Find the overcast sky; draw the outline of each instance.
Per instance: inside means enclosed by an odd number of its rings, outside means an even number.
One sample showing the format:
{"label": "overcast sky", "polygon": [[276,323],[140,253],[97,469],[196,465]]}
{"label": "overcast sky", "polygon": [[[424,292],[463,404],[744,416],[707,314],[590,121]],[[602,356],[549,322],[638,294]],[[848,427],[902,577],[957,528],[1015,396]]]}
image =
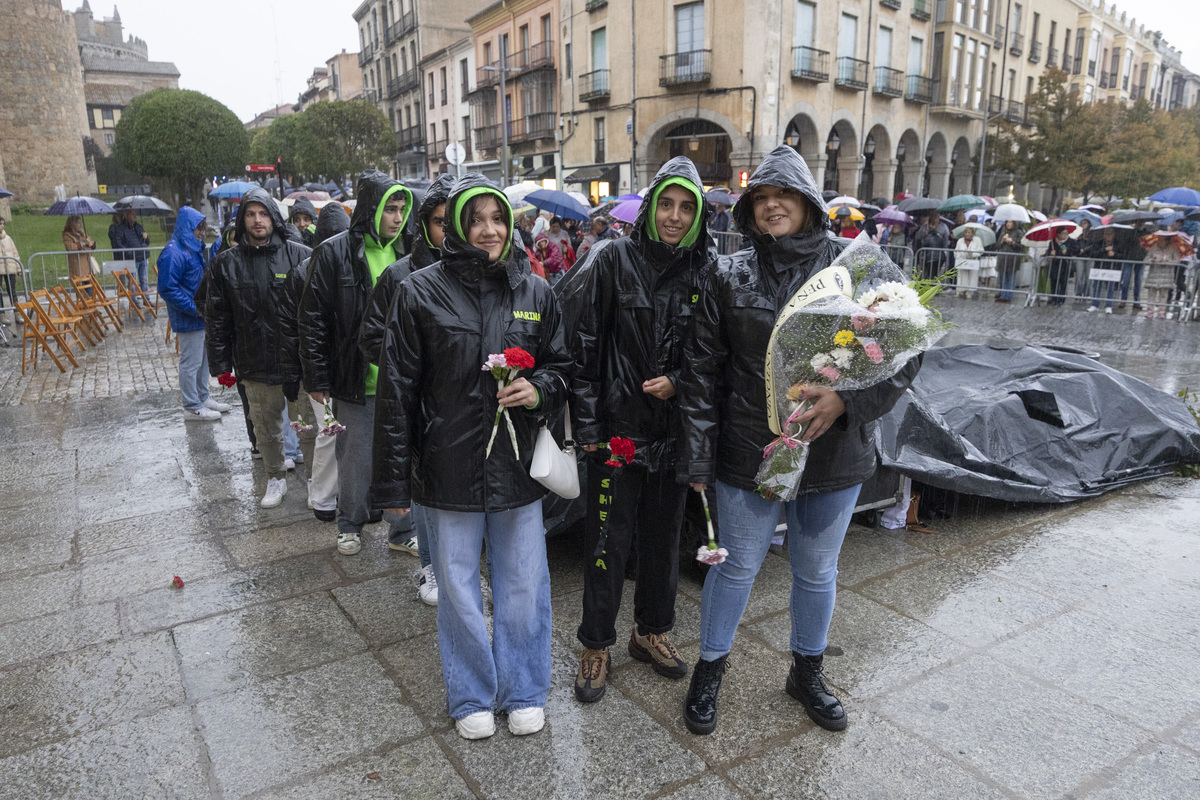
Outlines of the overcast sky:
{"label": "overcast sky", "polygon": [[[182,14],[175,10],[181,6],[156,0],[121,0],[118,4],[125,32],[147,40],[151,60],[173,61],[181,73],[180,87],[200,91],[222,101],[244,121],[282,102],[294,102],[315,67],[324,65],[325,59],[344,49],[355,53],[358,48],[357,27],[351,15],[362,0],[212,0],[199,4],[188,4]],[[1194,0],[1130,0],[1117,4],[1152,29],[1162,30],[1168,42],[1183,51],[1184,65],[1200,73],[1200,2]],[[91,0],[94,13],[99,19],[113,14],[109,0]],[[72,11],[81,5],[82,0],[62,0],[63,7]]]}

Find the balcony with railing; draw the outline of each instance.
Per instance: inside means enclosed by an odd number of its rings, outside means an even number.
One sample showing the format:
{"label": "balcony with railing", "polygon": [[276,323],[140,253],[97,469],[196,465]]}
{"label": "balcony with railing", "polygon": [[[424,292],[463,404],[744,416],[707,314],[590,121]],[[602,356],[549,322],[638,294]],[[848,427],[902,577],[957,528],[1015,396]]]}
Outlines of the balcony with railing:
{"label": "balcony with railing", "polygon": [[1012,33],[1011,36],[1009,51],[1011,55],[1020,57],[1024,50],[1025,38],[1023,34],[1019,33]]}
{"label": "balcony with railing", "polygon": [[446,149],[450,140],[436,139],[438,140],[429,140],[426,145],[426,155],[429,160],[443,160]]}
{"label": "balcony with railing", "polygon": [[919,75],[907,75],[907,88],[905,94],[905,99],[911,101],[925,103],[931,103],[935,94],[935,82],[930,78]]}
{"label": "balcony with railing", "polygon": [[387,96],[393,98],[403,93],[419,86],[421,82],[421,74],[417,69],[412,69],[389,80],[387,88],[388,89]]}
{"label": "balcony with railing", "polygon": [[502,133],[500,123],[490,125],[476,128],[475,127],[474,132],[475,143],[478,148],[483,149],[494,149],[500,146],[502,142]]}
{"label": "balcony with railing", "polygon": [[895,10],[899,10],[902,5],[902,0],[880,0],[880,3],[883,7]]}
{"label": "balcony with railing", "polygon": [[798,46],[793,48],[793,54],[792,77],[817,82],[823,82],[829,80],[829,66],[830,52],[804,46]]}
{"label": "balcony with railing", "polygon": [[904,93],[904,73],[899,70],[887,67],[877,67],[875,73],[875,79],[873,87],[873,93],[895,98],[901,97]]}
{"label": "balcony with railing", "polygon": [[835,82],[837,86],[858,91],[866,90],[868,86],[868,73],[869,65],[867,61],[848,57],[840,57],[837,61],[837,70]]}
{"label": "balcony with railing", "polygon": [[1064,52],[1062,59],[1062,68],[1064,72],[1071,74],[1074,66],[1074,59],[1070,53]]}
{"label": "balcony with railing", "polygon": [[1059,50],[1053,47],[1049,47],[1047,50],[1047,55],[1046,64],[1047,68],[1053,68],[1057,66]]}
{"label": "balcony with railing", "polygon": [[396,132],[396,138],[397,148],[402,151],[411,151],[415,149],[423,149],[425,140],[423,126],[419,125],[414,125]]}
{"label": "balcony with railing", "polygon": [[1029,51],[1028,60],[1033,63],[1037,63],[1040,62],[1042,53],[1042,43],[1036,40],[1031,42]]}
{"label": "balcony with railing", "polygon": [[659,85],[664,87],[709,82],[711,78],[711,50],[695,50],[660,56],[660,74]]}
{"label": "balcony with railing", "polygon": [[497,84],[500,82],[500,68],[504,66],[499,59],[484,66],[477,67],[476,89]]}
{"label": "balcony with railing", "polygon": [[397,41],[403,36],[416,29],[416,18],[415,11],[409,11],[401,16],[385,29],[385,45],[389,45]]}
{"label": "balcony with railing", "polygon": [[553,40],[546,40],[509,55],[507,65],[509,69],[518,72],[523,72],[546,67],[553,67],[555,51]]}
{"label": "balcony with railing", "polygon": [[1005,27],[1001,25],[995,25],[993,31],[993,37],[997,48],[1003,47],[1006,41],[1005,32]]}
{"label": "balcony with railing", "polygon": [[930,4],[929,0],[913,0],[911,12],[911,16],[919,21],[924,22],[930,20]]}
{"label": "balcony with railing", "polygon": [[1098,87],[1101,89],[1109,88],[1109,72],[1101,70],[1100,74]]}
{"label": "balcony with railing", "polygon": [[609,0],[586,0],[585,9],[587,12],[591,12],[607,6]]}
{"label": "balcony with railing", "polygon": [[1025,105],[1022,101],[1009,100],[1005,110],[1004,117],[1007,121],[1015,123],[1021,123],[1025,122]]}
{"label": "balcony with railing", "polygon": [[999,95],[990,95],[988,101],[988,106],[987,111],[988,115],[1000,115],[1004,109],[1004,99]]}
{"label": "balcony with railing", "polygon": [[556,112],[538,112],[510,122],[509,142],[516,143],[554,137],[555,124],[557,117]]}
{"label": "balcony with railing", "polygon": [[376,48],[373,44],[367,43],[360,51],[358,58],[359,67],[364,66],[374,58]]}
{"label": "balcony with railing", "polygon": [[581,102],[588,102],[607,99],[610,95],[609,82],[610,69],[602,69],[579,75],[580,94],[579,98]]}

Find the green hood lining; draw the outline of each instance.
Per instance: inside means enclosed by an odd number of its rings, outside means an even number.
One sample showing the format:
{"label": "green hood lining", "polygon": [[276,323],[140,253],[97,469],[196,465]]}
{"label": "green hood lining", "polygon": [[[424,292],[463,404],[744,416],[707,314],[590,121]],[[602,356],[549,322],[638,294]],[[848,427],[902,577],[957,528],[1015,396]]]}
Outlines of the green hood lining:
{"label": "green hood lining", "polygon": [[462,213],[465,206],[471,199],[484,194],[490,194],[496,197],[502,208],[507,211],[508,221],[508,236],[503,250],[498,261],[505,261],[510,254],[515,224],[512,208],[506,196],[500,191],[488,186],[478,186],[466,190],[458,197],[454,199],[453,216],[455,230],[459,238],[465,243],[469,244],[466,233],[463,228]]}
{"label": "green hood lining", "polygon": [[679,186],[690,191],[697,200],[697,208],[695,217],[690,228],[678,245],[680,247],[689,247],[697,241],[703,224],[704,200],[702,193],[690,180],[677,176],[666,178],[651,194],[646,225],[647,234],[655,241],[662,241],[656,229],[656,214],[657,202],[662,191],[671,186]]}
{"label": "green hood lining", "polygon": [[395,237],[386,243],[381,242],[382,247],[388,247],[401,237],[412,213],[413,197],[411,190],[401,184],[396,184],[387,189],[380,200],[375,211],[373,232],[377,242],[379,238],[379,231],[382,214],[389,197],[400,190],[405,194],[405,204],[400,227]]}

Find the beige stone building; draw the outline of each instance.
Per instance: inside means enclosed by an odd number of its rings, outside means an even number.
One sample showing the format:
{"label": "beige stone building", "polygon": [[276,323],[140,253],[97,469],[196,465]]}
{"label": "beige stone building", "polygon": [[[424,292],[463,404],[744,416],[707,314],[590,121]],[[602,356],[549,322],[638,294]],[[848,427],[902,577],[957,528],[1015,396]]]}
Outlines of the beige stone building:
{"label": "beige stone building", "polygon": [[558,68],[560,45],[556,38],[560,9],[559,0],[499,0],[468,19],[474,41],[476,67],[474,91],[470,95],[470,111],[477,161],[498,161],[496,167],[485,166],[484,173],[500,179],[506,172],[510,181],[556,181],[558,170],[559,91]]}
{"label": "beige stone building", "polygon": [[326,60],[325,66],[315,68],[306,82],[306,88],[301,92],[293,109],[295,113],[299,113],[314,103],[323,101],[359,99],[363,97],[362,88],[362,73],[358,66],[357,53],[348,53],[343,48],[342,52]]}
{"label": "beige stone building", "polygon": [[469,98],[475,73],[475,59],[474,42],[470,36],[465,36],[448,46],[434,52],[422,60],[420,67],[423,73],[426,123],[427,129],[426,150],[430,177],[445,172],[458,174],[456,168],[449,164],[444,156],[449,142],[459,142],[465,150],[464,166],[475,161],[475,151],[472,145]]}
{"label": "beige stone building", "polygon": [[358,60],[362,75],[364,94],[386,113],[396,134],[397,152],[392,172],[397,178],[418,179],[427,177],[428,170],[426,141],[428,129],[423,114],[423,75],[420,66],[423,56],[449,46],[471,32],[466,20],[484,5],[483,0],[363,0],[352,14],[359,27],[360,45]]}

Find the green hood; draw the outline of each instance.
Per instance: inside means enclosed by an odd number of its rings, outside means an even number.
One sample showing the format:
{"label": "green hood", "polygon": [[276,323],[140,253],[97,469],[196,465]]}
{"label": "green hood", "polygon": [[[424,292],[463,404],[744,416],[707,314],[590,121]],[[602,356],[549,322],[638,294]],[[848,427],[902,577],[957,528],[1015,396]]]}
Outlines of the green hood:
{"label": "green hood", "polygon": [[[372,232],[376,240],[380,242],[381,246],[386,249],[394,244],[396,240],[400,238],[408,223],[412,213],[413,199],[412,192],[406,187],[401,184],[395,184],[386,190],[376,206]],[[403,193],[405,200],[405,204],[401,224],[396,234],[391,240],[384,242],[378,237],[383,210],[389,198],[396,193]]]}
{"label": "green hood", "polygon": [[489,186],[475,186],[464,191],[451,199],[452,204],[451,215],[454,225],[454,231],[458,239],[463,243],[467,244],[467,236],[462,217],[464,208],[470,200],[481,195],[490,194],[496,198],[502,209],[506,212],[508,220],[508,236],[503,250],[498,261],[506,261],[510,253],[513,240],[515,221],[511,206],[503,192]]}
{"label": "green hood", "polygon": [[696,214],[691,226],[677,246],[682,247],[689,247],[697,241],[704,223],[704,198],[700,189],[691,181],[682,177],[669,177],[662,181],[648,196],[648,212],[646,216],[646,231],[652,240],[662,242],[656,227],[656,215],[655,211],[659,197],[664,190],[671,186],[678,186],[686,189],[696,198]]}

